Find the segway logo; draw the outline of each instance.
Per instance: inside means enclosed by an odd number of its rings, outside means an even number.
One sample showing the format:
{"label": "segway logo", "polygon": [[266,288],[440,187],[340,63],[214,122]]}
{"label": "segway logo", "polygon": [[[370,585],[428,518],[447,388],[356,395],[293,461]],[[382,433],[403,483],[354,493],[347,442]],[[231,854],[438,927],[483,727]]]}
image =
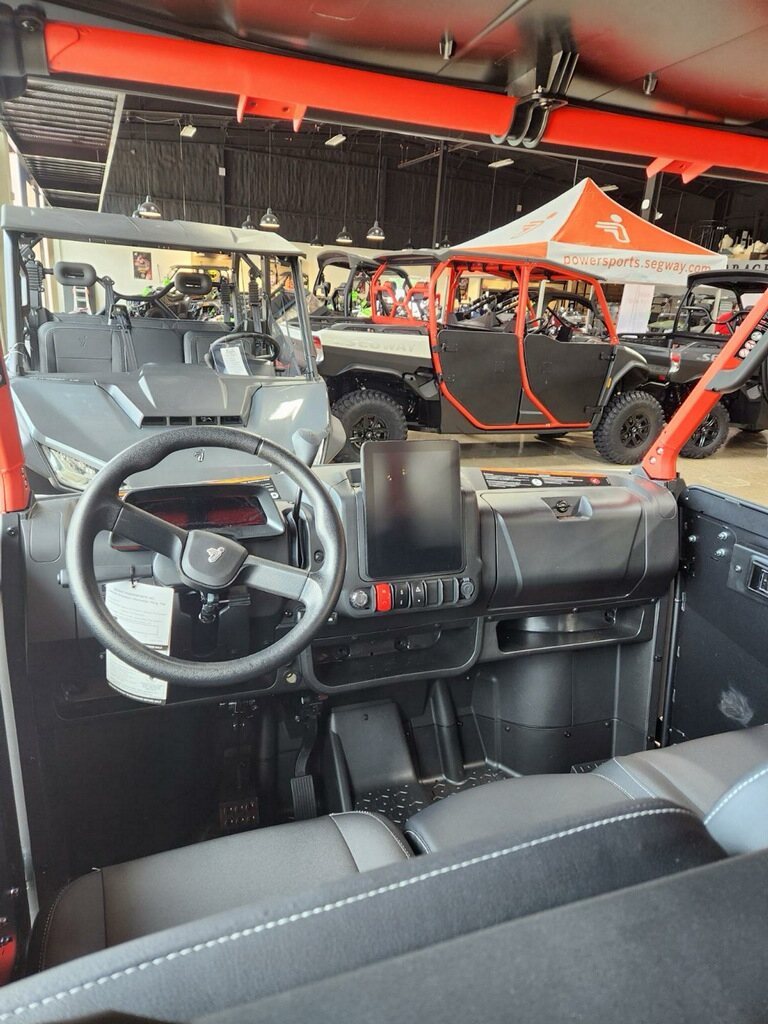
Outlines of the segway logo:
{"label": "segway logo", "polygon": [[628,244],[630,240],[627,230],[622,221],[621,215],[617,214],[611,214],[609,221],[599,221],[595,223],[595,227],[611,235],[621,244]]}
{"label": "segway logo", "polygon": [[214,548],[212,547],[207,549],[208,563],[212,564],[218,561],[225,551],[225,547],[220,547]]}

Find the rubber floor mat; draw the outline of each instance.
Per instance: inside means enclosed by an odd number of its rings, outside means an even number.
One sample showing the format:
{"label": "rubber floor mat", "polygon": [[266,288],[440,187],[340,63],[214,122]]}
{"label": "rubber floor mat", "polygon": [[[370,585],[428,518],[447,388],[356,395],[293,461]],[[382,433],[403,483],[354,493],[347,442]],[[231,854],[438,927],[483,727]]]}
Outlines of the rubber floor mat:
{"label": "rubber floor mat", "polygon": [[389,787],[359,794],[355,802],[355,809],[379,813],[401,828],[411,816],[428,805],[449,795],[492,782],[512,777],[509,773],[489,765],[480,765],[466,769],[466,780],[460,784],[451,783],[443,777],[435,781],[424,783],[413,783],[397,787]]}

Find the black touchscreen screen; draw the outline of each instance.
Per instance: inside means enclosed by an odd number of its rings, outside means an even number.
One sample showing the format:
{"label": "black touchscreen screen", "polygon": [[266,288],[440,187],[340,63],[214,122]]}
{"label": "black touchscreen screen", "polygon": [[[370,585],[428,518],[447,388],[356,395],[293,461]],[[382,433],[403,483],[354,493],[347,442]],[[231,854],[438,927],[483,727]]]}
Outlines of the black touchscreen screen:
{"label": "black touchscreen screen", "polygon": [[463,568],[462,505],[460,478],[459,445],[454,440],[418,442],[367,442],[362,448],[363,490],[365,510],[367,561],[368,573],[373,578],[392,578],[456,572]]}

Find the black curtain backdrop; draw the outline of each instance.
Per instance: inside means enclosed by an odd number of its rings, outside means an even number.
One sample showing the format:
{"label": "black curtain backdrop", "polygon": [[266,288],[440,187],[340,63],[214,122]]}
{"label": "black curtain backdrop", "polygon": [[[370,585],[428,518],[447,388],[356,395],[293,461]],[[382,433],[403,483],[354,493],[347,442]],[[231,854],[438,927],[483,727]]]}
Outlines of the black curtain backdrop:
{"label": "black curtain backdrop", "polygon": [[[270,204],[279,218],[281,235],[305,243],[317,235],[324,244],[332,244],[344,224],[346,191],[346,223],[356,245],[370,246],[364,236],[377,214],[377,154],[352,152],[320,146],[293,150],[284,138],[274,140],[271,167],[267,151],[191,142],[119,141],[116,147],[103,210],[130,215],[148,191],[160,206],[164,218],[241,225],[250,207],[255,223]],[[387,236],[381,248],[402,248],[410,238],[416,247],[431,247],[438,167],[437,159],[398,170],[399,159],[383,155],[377,216]],[[494,172],[486,167],[460,162],[459,154],[445,154],[438,241],[447,234],[454,245],[489,229]],[[530,211],[563,191],[561,184],[543,189],[530,179],[523,188],[501,169],[496,174],[491,224],[496,227],[518,217],[517,206]]]}

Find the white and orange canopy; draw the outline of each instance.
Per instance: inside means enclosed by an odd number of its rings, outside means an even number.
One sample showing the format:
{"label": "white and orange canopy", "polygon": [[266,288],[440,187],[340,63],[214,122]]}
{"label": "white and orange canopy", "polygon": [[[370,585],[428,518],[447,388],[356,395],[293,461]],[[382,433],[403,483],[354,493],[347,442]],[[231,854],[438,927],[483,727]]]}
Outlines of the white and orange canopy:
{"label": "white and orange canopy", "polygon": [[623,207],[608,196],[591,179],[587,178],[557,198],[528,214],[462,244],[459,248],[513,255],[545,257],[612,282],[684,285],[688,274],[715,269],[726,269],[727,258],[679,237],[652,224]]}

